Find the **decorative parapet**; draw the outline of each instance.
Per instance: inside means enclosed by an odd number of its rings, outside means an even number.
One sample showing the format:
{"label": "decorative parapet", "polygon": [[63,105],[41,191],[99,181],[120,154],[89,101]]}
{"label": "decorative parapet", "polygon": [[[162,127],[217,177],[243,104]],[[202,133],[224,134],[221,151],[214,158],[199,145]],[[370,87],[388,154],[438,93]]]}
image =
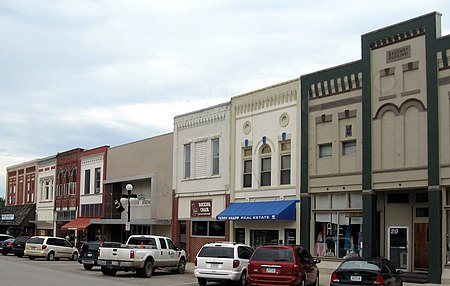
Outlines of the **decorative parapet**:
{"label": "decorative parapet", "polygon": [[249,97],[249,101],[238,104],[234,106],[237,115],[240,115],[248,113],[275,107],[289,103],[296,102],[298,97],[297,90],[290,90],[281,93],[277,93],[260,97],[257,96],[253,97]]}
{"label": "decorative parapet", "polygon": [[362,72],[358,72],[356,73],[348,74],[314,83],[312,83],[309,89],[308,94],[310,99],[320,98],[325,96],[329,96],[343,93],[362,88]]}
{"label": "decorative parapet", "polygon": [[230,102],[226,102],[228,103],[218,105],[213,107],[189,113],[182,115],[176,116],[174,120],[174,128],[177,130],[184,130],[212,124],[222,121],[227,120],[229,117]]}
{"label": "decorative parapet", "polygon": [[437,59],[438,69],[441,70],[449,69],[450,67],[450,36],[447,36],[440,39],[439,38],[438,44]]}
{"label": "decorative parapet", "polygon": [[423,27],[415,27],[417,28],[410,29],[394,35],[391,35],[387,37],[379,39],[370,43],[370,48],[375,49],[376,49],[390,45],[404,41],[408,40],[415,37],[421,36],[425,34],[425,28]]}

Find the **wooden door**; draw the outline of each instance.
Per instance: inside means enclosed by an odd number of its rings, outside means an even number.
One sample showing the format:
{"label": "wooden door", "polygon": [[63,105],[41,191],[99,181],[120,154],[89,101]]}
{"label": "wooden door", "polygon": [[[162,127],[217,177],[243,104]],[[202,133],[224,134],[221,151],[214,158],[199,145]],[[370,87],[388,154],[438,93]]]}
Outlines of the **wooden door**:
{"label": "wooden door", "polygon": [[429,228],[429,223],[415,223],[414,226],[414,269],[417,270],[428,269],[428,250],[429,234],[428,236]]}

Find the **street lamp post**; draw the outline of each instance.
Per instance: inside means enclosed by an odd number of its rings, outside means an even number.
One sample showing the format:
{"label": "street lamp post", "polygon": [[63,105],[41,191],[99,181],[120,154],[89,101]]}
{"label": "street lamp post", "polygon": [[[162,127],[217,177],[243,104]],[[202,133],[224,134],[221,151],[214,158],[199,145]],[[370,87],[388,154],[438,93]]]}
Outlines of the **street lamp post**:
{"label": "street lamp post", "polygon": [[127,194],[122,194],[122,197],[127,199],[127,215],[126,234],[127,235],[126,240],[131,234],[131,223],[130,225],[131,219],[131,215],[130,217],[131,211],[130,202],[130,198],[137,198],[137,196],[136,194],[132,194],[133,186],[132,184],[127,184],[126,186]]}

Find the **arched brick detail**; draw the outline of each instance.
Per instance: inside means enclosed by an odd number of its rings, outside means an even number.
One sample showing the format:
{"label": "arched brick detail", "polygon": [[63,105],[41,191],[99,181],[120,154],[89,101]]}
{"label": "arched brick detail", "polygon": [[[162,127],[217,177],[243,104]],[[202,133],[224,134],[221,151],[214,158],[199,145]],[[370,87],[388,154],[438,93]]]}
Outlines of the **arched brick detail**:
{"label": "arched brick detail", "polygon": [[416,107],[419,111],[420,112],[426,111],[427,110],[422,101],[421,101],[417,99],[409,99],[407,100],[401,104],[399,109],[400,115],[404,115],[407,109],[412,106]]}
{"label": "arched brick detail", "polygon": [[384,113],[388,111],[392,111],[397,116],[400,114],[399,109],[395,104],[391,103],[386,103],[379,108],[375,114],[374,119],[381,119]]}

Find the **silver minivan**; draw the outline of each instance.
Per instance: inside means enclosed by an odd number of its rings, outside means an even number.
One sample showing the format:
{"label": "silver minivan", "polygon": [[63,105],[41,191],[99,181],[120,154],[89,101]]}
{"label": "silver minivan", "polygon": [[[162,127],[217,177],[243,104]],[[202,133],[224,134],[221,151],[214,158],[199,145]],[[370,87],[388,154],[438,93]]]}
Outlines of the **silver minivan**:
{"label": "silver minivan", "polygon": [[26,243],[24,253],[30,260],[34,260],[37,257],[41,257],[51,261],[55,260],[59,260],[61,258],[65,258],[76,261],[78,258],[78,250],[70,242],[63,238],[58,237],[42,236],[32,236]]}

